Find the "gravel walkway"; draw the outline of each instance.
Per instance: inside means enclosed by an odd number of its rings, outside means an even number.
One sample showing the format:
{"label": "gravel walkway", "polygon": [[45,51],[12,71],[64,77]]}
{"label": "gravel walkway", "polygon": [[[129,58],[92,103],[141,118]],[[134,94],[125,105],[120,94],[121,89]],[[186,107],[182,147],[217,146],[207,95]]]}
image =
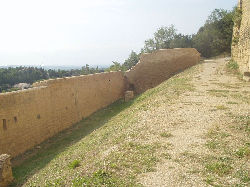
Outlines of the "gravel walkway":
{"label": "gravel walkway", "polygon": [[[209,185],[204,180],[201,163],[196,161],[199,155],[208,155],[211,151],[205,145],[207,141],[206,133],[217,124],[229,124],[233,119],[227,115],[231,112],[242,115],[249,115],[250,109],[249,101],[244,101],[239,94],[245,95],[249,96],[250,90],[250,84],[242,81],[235,75],[230,74],[225,71],[225,67],[227,59],[219,59],[215,60],[208,60],[199,66],[199,73],[193,78],[192,83],[195,87],[195,91],[187,92],[180,96],[178,100],[170,104],[166,102],[158,107],[151,108],[149,112],[142,117],[141,123],[153,125],[147,125],[148,129],[148,140],[168,146],[165,155],[170,158],[162,160],[157,166],[156,171],[143,174],[138,177],[141,184],[145,186],[205,186]],[[169,137],[163,137],[158,135],[162,132],[169,132]],[[196,160],[191,158],[196,156]],[[237,98],[237,93],[240,97]],[[231,95],[236,96],[231,98]]]}

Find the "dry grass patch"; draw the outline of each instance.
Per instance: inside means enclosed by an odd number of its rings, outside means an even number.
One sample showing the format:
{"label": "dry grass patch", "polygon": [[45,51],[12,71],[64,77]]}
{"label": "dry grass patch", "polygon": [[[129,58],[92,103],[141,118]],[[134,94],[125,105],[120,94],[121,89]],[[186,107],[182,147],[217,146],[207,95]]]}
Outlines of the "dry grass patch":
{"label": "dry grass patch", "polygon": [[[245,116],[235,116],[231,114],[230,115],[234,120],[233,124],[233,128],[222,124],[218,125],[212,129],[207,133],[207,140],[206,147],[212,151],[211,153],[215,157],[212,159],[206,160],[203,165],[204,165],[204,174],[205,180],[209,185],[216,186],[246,186],[250,184],[250,179],[249,175],[250,171],[248,166],[250,151],[249,136],[249,132],[247,129],[246,124],[249,124],[249,118]],[[229,177],[231,180],[227,181]]]}

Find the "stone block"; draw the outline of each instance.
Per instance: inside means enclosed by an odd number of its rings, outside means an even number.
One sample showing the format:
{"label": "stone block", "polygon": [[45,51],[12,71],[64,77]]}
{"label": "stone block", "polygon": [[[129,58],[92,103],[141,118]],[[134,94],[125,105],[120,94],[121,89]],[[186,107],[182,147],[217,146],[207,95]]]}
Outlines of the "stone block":
{"label": "stone block", "polygon": [[126,102],[134,98],[134,92],[132,91],[126,91],[125,93],[125,97],[124,98],[125,102]]}
{"label": "stone block", "polygon": [[7,187],[13,180],[13,178],[11,165],[10,159],[12,158],[10,156],[6,154],[2,154],[1,156],[0,154],[0,187]]}

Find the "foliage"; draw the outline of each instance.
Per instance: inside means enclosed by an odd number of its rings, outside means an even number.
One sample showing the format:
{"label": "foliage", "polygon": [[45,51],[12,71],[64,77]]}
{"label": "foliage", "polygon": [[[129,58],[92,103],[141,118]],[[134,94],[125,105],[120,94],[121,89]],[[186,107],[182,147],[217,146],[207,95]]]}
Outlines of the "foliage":
{"label": "foliage", "polygon": [[241,24],[242,16],[242,10],[240,8],[236,7],[234,10],[233,23],[234,21],[235,26],[239,28]]}
{"label": "foliage", "polygon": [[75,160],[73,161],[69,164],[69,168],[74,169],[75,169],[75,168],[80,166],[80,161],[79,160]]}
{"label": "foliage", "polygon": [[232,36],[234,23],[233,22],[233,18],[234,12],[232,11],[228,11],[221,9],[215,9],[212,13],[208,18],[204,26],[200,28],[196,35],[193,36],[193,40],[194,46],[204,57],[210,57],[218,55],[224,52],[230,53],[231,51]]}
{"label": "foliage", "polygon": [[172,137],[173,135],[171,133],[167,132],[163,132],[159,135],[166,138]]}
{"label": "foliage", "polygon": [[110,72],[111,71],[115,71],[124,70],[124,67],[119,63],[115,61],[113,61],[113,65],[112,65],[107,69],[104,71]]}
{"label": "foliage", "polygon": [[159,49],[170,48],[170,44],[173,39],[174,41],[174,39],[176,35],[176,30],[173,24],[168,27],[162,27],[157,30],[154,34],[154,38],[153,39],[149,39],[145,41],[145,45],[143,49],[141,50],[144,52],[149,53],[155,50]]}
{"label": "foliage", "polygon": [[129,56],[128,59],[127,58],[123,64],[118,63],[120,62],[113,61],[113,63],[108,69],[104,70],[108,72],[113,71],[117,71],[122,70],[120,71],[125,71],[130,69],[134,66],[139,62],[139,58],[140,54],[135,53],[137,52],[132,51]]}
{"label": "foliage", "polygon": [[139,56],[136,52],[132,51],[128,59],[126,59],[123,65],[125,68],[127,70],[131,68],[136,65],[139,61]]}
{"label": "foliage", "polygon": [[237,64],[238,63],[232,60],[230,60],[227,65],[227,69],[228,68],[232,70],[235,70],[239,69],[239,65]]}

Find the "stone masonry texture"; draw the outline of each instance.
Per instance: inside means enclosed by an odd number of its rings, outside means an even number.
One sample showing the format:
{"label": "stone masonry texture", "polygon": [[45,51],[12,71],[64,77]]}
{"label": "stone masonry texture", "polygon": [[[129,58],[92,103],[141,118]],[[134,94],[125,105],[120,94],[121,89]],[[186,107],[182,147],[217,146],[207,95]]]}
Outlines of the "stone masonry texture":
{"label": "stone masonry texture", "polygon": [[191,48],[181,48],[179,49],[166,49],[158,50],[152,53],[148,54],[143,54],[140,58],[140,60],[138,64],[125,73],[126,78],[131,87],[133,87],[136,95],[156,86],[162,82],[166,80],[174,74],[196,64],[200,61],[200,56],[199,52],[195,49]]}
{"label": "stone masonry texture", "polygon": [[194,49],[167,49],[155,51],[151,54],[146,54],[142,55],[138,64],[124,74],[123,72],[114,72],[56,79],[39,82],[34,84],[34,88],[25,90],[0,94],[0,154],[8,154],[14,157],[30,149],[61,131],[69,127],[87,117],[98,110],[107,106],[121,98],[123,98],[125,91],[129,90],[138,94],[143,92],[159,84],[170,77],[174,74],[198,63],[201,55]]}
{"label": "stone masonry texture", "polygon": [[84,118],[90,115],[99,109],[103,108],[119,99],[123,97],[124,91],[124,77],[122,72],[111,72],[92,75],[74,77],[57,79],[44,81],[36,85],[38,87],[22,91],[0,94],[0,154],[7,153],[14,157],[21,153],[22,153],[40,143],[59,132],[69,127],[73,124],[78,122]]}
{"label": "stone masonry texture", "polygon": [[232,57],[239,65],[239,66],[241,73],[245,74],[250,72],[250,0],[239,0],[238,8],[242,11],[242,18],[241,23],[239,26],[235,25],[234,30],[232,46]]}

